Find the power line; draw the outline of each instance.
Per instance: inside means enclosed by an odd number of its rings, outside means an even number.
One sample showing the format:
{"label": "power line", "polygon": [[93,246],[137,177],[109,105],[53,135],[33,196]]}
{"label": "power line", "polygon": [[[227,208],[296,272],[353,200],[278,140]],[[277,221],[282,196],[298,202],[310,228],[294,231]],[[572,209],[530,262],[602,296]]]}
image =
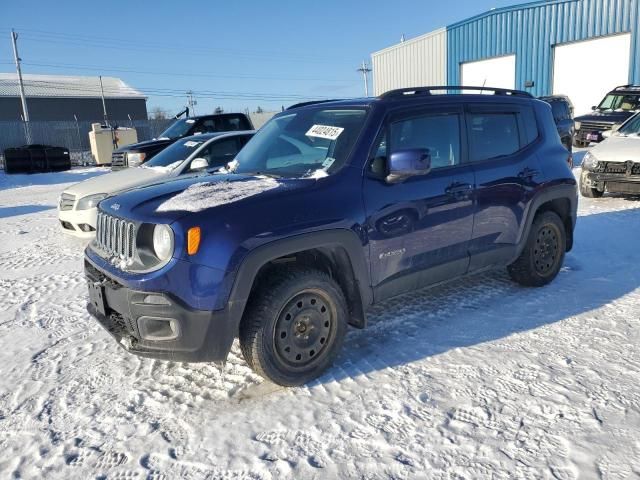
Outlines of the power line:
{"label": "power line", "polygon": [[208,47],[199,47],[192,45],[183,45],[126,40],[102,37],[58,33],[27,29],[21,29],[24,40],[37,41],[43,41],[87,47],[114,49],[126,48],[128,50],[163,52],[172,51],[185,55],[196,55],[211,54],[259,59],[267,59],[283,61],[291,61],[311,63],[329,63],[333,64],[340,63],[346,64],[346,61],[332,58],[306,54],[302,55],[270,52],[248,51],[228,49],[219,49]]}
{"label": "power line", "polygon": [[[38,60],[23,62],[23,65],[62,69],[72,69],[93,71],[106,72],[128,73],[148,75],[161,75],[185,77],[219,78],[240,79],[277,80],[321,81],[330,82],[343,83],[343,80],[312,77],[267,76],[247,74],[210,74],[204,73],[182,72],[151,71],[131,69],[118,67],[94,65],[59,63],[42,63]],[[6,62],[0,62],[1,64]]]}

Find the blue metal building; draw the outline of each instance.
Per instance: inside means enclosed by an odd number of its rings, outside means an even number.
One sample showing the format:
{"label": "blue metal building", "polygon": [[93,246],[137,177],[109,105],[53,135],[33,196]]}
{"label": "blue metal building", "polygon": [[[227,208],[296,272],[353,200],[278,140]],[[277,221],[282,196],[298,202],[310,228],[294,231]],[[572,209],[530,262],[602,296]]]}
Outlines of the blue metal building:
{"label": "blue metal building", "polygon": [[[450,85],[470,84],[523,89],[537,96],[558,93],[569,94],[577,105],[578,112],[598,102],[608,89],[627,83],[640,83],[640,31],[639,0],[541,0],[493,10],[446,27],[446,83]],[[374,84],[389,88],[391,79],[404,78],[396,72],[405,68],[434,70],[440,68],[438,61],[426,56],[411,59],[412,65],[401,65],[407,58],[404,43],[400,44],[372,54],[374,70]],[[393,88],[417,86],[393,84]],[[393,62],[392,55],[402,60]],[[432,37],[423,36],[427,42]],[[425,47],[422,51],[433,51]],[[384,63],[380,60],[384,52]]]}

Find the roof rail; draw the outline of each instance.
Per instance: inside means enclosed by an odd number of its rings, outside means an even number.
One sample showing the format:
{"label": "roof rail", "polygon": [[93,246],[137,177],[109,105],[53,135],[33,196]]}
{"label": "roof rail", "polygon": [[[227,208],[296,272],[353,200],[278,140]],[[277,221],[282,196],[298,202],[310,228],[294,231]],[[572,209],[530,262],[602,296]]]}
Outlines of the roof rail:
{"label": "roof rail", "polygon": [[302,107],[316,104],[320,104],[330,102],[339,101],[339,99],[327,99],[325,100],[319,100],[309,101],[297,103],[286,108],[286,110],[289,110]]}
{"label": "roof rail", "polygon": [[626,85],[624,85],[616,87],[614,90],[615,91],[629,89],[640,89],[640,85],[630,84]]}
{"label": "roof rail", "polygon": [[382,99],[415,95],[432,95],[432,91],[461,91],[470,91],[493,92],[494,95],[501,95],[516,96],[530,98],[535,98],[529,93],[524,91],[489,87],[467,86],[430,86],[426,87],[422,87],[404,88],[392,90],[380,95],[381,100]]}

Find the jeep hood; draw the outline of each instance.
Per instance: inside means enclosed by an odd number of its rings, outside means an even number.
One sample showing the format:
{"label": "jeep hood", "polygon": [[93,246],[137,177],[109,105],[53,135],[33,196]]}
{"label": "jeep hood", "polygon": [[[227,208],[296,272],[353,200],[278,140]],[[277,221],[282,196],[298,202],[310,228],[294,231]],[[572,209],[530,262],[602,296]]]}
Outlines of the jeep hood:
{"label": "jeep hood", "polygon": [[239,203],[264,201],[265,199],[288,194],[292,191],[313,186],[317,180],[309,179],[275,179],[270,177],[238,174],[216,174],[183,179],[178,179],[127,191],[100,202],[100,209],[133,220],[153,223],[162,222],[170,223],[187,215],[208,211]]}
{"label": "jeep hood", "polygon": [[612,136],[596,146],[590,152],[602,161],[617,162],[624,162],[629,161],[640,162],[640,137],[636,136],[622,137],[624,136]]}
{"label": "jeep hood", "polygon": [[166,177],[167,173],[159,169],[134,167],[91,178],[67,188],[64,192],[74,195],[79,198],[89,195],[102,193],[111,194],[150,183],[154,183]]}
{"label": "jeep hood", "polygon": [[177,139],[172,140],[170,139],[155,139],[126,145],[121,147],[114,151],[118,153],[127,152],[145,152],[151,150],[156,150],[159,148],[167,146],[175,142]]}
{"label": "jeep hood", "polygon": [[624,112],[608,111],[596,112],[574,118],[574,122],[591,122],[606,123],[617,124],[621,123],[625,121],[637,112],[632,111]]}

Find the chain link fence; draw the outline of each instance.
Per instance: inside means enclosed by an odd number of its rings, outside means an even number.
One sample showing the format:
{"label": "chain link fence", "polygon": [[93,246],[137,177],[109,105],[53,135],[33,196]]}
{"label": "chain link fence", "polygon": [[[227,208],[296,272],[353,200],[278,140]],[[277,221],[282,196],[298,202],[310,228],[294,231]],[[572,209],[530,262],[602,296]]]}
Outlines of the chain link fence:
{"label": "chain link fence", "polygon": [[[69,149],[73,164],[92,163],[90,150],[89,135],[92,123],[101,123],[100,119],[95,121],[30,121],[31,142],[27,142],[25,124],[20,121],[0,121],[0,168],[4,168],[4,149],[23,146],[29,143],[64,147]],[[164,120],[146,120],[111,122],[115,126],[135,128],[137,132],[138,141],[148,140],[156,137],[170,125],[176,119],[166,119]]]}

